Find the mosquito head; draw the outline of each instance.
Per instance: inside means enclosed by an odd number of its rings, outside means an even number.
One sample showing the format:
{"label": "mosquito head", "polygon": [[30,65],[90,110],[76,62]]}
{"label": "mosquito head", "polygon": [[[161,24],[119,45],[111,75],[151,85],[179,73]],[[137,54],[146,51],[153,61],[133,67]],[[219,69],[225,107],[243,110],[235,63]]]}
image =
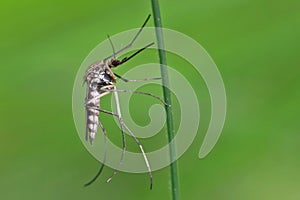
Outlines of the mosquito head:
{"label": "mosquito head", "polygon": [[119,60],[115,58],[113,59],[109,62],[108,66],[111,68],[117,67],[118,65],[122,64],[122,61]]}

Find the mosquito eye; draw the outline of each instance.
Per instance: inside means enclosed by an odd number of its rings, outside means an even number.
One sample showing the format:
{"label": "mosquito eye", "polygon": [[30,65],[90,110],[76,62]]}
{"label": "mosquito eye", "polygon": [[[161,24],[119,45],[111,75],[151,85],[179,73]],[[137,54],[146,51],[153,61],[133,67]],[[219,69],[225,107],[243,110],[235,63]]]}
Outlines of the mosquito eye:
{"label": "mosquito eye", "polygon": [[115,67],[119,65],[120,63],[120,61],[116,59],[114,60],[112,60],[111,65],[111,67]]}

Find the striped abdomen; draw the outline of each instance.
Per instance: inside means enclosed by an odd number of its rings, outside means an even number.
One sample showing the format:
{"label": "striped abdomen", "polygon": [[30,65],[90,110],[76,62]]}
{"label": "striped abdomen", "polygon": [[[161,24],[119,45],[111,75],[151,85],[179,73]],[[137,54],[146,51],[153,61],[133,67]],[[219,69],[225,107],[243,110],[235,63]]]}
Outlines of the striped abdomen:
{"label": "striped abdomen", "polygon": [[96,90],[98,89],[92,90],[92,89],[88,87],[87,90],[86,102],[86,140],[90,140],[91,145],[92,144],[98,129],[99,121],[98,117],[99,117],[100,100],[99,95],[100,95],[99,91]]}

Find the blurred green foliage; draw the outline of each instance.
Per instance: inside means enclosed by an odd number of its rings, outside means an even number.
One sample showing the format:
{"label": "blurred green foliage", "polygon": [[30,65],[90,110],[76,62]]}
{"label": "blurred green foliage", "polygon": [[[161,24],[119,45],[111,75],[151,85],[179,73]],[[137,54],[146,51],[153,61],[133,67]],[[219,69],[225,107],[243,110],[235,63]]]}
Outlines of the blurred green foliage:
{"label": "blurred green foliage", "polygon": [[[181,199],[231,200],[236,199],[250,200],[257,199],[300,199],[300,161],[299,157],[300,145],[299,123],[300,81],[299,57],[300,47],[300,2],[293,0],[281,1],[277,0],[251,1],[235,0],[225,1],[191,0],[186,2],[160,0],[164,26],[184,33],[196,40],[205,47],[217,64],[225,82],[228,98],[228,115],[222,136],[212,153],[202,161],[197,156],[209,118],[209,98],[203,80],[176,57],[169,58],[168,63],[175,68],[184,71],[199,92],[203,123],[198,136],[191,147],[179,160]],[[0,199],[133,199],[169,199],[169,168],[154,172],[154,190],[149,192],[147,174],[133,174],[119,173],[110,184],[105,183],[106,178],[112,173],[112,169],[106,168],[97,183],[88,188],[83,188],[83,184],[93,176],[99,164],[84,148],[76,132],[72,117],[71,104],[73,82],[78,68],[85,57],[98,43],[106,39],[106,35],[138,27],[151,10],[149,1],[144,0],[114,1],[25,1],[5,1],[0,2],[1,31],[0,36],[0,77],[0,89],[1,93],[0,116]],[[144,54],[131,63],[143,62]],[[147,110],[142,110],[136,116],[147,115]],[[151,140],[146,140],[145,146],[151,149]],[[133,101],[138,106],[142,96]],[[119,72],[125,72],[127,68],[121,68]],[[154,26],[152,20],[148,26]],[[109,126],[110,120],[104,120]],[[139,112],[136,108],[133,113]],[[126,65],[129,69],[131,64]]]}

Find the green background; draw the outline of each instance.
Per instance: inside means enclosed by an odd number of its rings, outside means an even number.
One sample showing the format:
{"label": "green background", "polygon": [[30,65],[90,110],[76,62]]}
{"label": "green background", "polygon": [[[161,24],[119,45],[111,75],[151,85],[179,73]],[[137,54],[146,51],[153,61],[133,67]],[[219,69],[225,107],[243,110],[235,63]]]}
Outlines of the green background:
{"label": "green background", "polygon": [[[203,80],[191,70],[188,64],[171,55],[169,59],[169,65],[176,64],[176,68],[183,71],[190,80],[197,92],[201,105],[203,120],[198,136],[189,149],[179,160],[180,195],[182,199],[230,200],[235,199],[282,199],[295,200],[300,199],[300,161],[299,157],[300,145],[299,123],[300,81],[299,55],[300,49],[300,2],[295,0],[280,1],[260,0],[245,1],[241,0],[217,1],[204,0],[176,1],[160,1],[164,27],[180,31],[193,38],[205,47],[218,66],[224,80],[228,101],[228,110],[225,127],[218,143],[209,156],[202,160],[198,160],[198,153],[209,119],[209,98]],[[135,174],[119,173],[109,185],[104,182],[113,170],[106,167],[97,183],[86,189],[82,185],[93,176],[99,164],[84,148],[77,134],[72,117],[72,89],[77,70],[85,57],[98,43],[106,39],[107,33],[112,35],[125,30],[138,27],[151,10],[150,1],[143,0],[127,1],[45,1],[5,1],[0,2],[1,31],[0,36],[0,82],[1,101],[0,108],[0,199],[170,199],[169,168],[154,172],[154,189],[149,191],[148,174]],[[146,59],[144,54],[125,66],[129,68]],[[137,116],[147,115],[146,110],[132,109]],[[155,149],[150,139],[144,142],[146,149]],[[143,97],[137,97],[134,102],[137,109],[141,104]],[[107,119],[103,119],[107,127],[115,126]],[[119,70],[121,74],[127,71],[125,67]],[[138,123],[148,123],[146,118]],[[152,19],[148,26],[154,25]]]}

